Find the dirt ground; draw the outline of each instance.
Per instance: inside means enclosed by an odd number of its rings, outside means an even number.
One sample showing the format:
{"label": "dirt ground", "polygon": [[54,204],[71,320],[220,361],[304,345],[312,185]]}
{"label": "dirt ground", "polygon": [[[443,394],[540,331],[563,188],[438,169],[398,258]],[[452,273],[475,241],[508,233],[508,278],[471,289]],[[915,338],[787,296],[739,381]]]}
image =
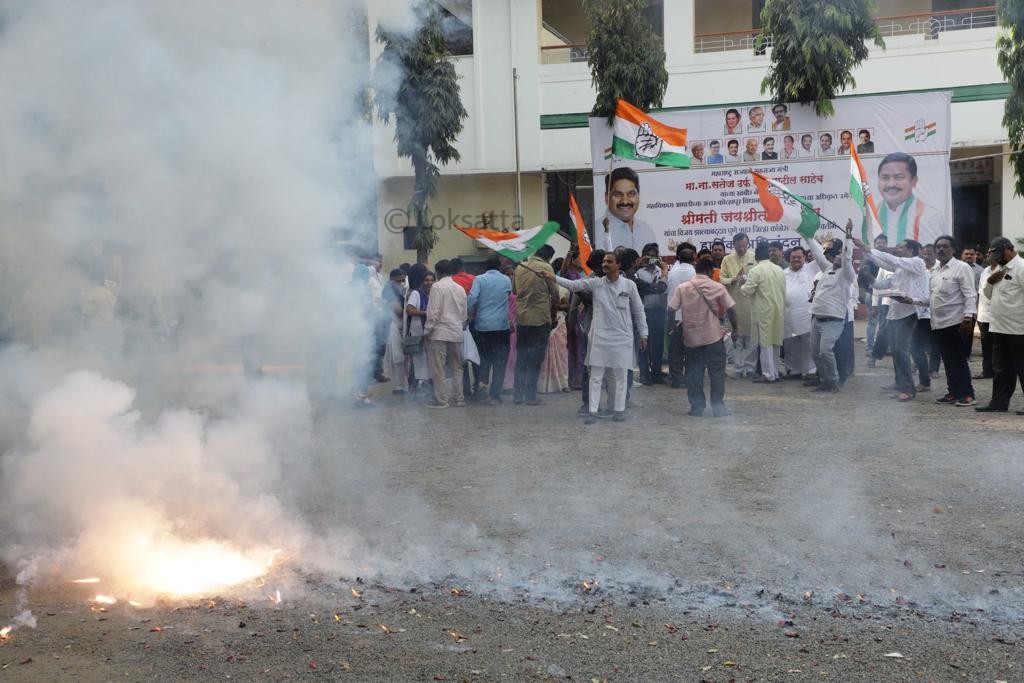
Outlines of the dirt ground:
{"label": "dirt ground", "polygon": [[[345,405],[331,406],[318,422],[310,467],[295,476],[306,493],[301,514],[315,527],[352,529],[351,572],[296,558],[269,580],[288,586],[279,605],[258,591],[143,607],[90,605],[79,586],[36,587],[27,598],[38,627],[20,628],[0,644],[0,679],[13,681],[293,679],[372,681],[1024,681],[1024,515],[1024,417],[936,405],[944,379],[912,404],[897,404],[879,389],[892,379],[890,361],[866,369],[860,344],[857,373],[840,395],[813,394],[795,382],[761,385],[729,379],[726,400],[735,415],[723,419],[685,417],[685,392],[661,386],[635,388],[628,422],[583,426],[575,416],[578,394],[548,395],[546,407],[501,406],[430,411],[378,389],[378,407],[356,413]],[[17,589],[9,577],[0,590],[0,616],[17,614]],[[987,400],[990,380],[976,382],[979,401]]]}

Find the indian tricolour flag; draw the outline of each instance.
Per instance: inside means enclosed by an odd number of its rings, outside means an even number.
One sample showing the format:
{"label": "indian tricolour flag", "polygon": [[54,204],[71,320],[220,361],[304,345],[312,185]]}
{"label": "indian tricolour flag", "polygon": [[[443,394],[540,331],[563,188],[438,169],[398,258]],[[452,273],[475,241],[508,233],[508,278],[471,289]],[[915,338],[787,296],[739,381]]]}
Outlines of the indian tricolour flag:
{"label": "indian tricolour flag", "polygon": [[633,159],[663,166],[682,168],[690,168],[690,156],[687,145],[687,133],[686,129],[672,127],[655,120],[633,105],[623,100],[617,100],[613,130],[612,154],[621,158]]}
{"label": "indian tricolour flag", "polygon": [[862,241],[869,243],[876,237],[883,234],[879,219],[877,207],[872,196],[865,171],[854,146],[850,146],[850,195],[860,210],[863,217],[862,226]]}
{"label": "indian tricolour flag", "polygon": [[517,262],[523,261],[534,253],[549,240],[552,235],[558,231],[559,225],[557,221],[550,221],[542,225],[519,231],[502,232],[494,230],[471,228],[457,228],[463,233],[508,259]]}
{"label": "indian tricolour flag", "polygon": [[575,199],[574,194],[570,192],[569,196],[570,212],[570,219],[575,227],[579,257],[582,269],[589,275],[592,271],[587,264],[592,253],[592,247],[581,212]]}
{"label": "indian tricolour flag", "polygon": [[821,218],[808,201],[782,185],[757,172],[751,171],[760,201],[765,211],[767,221],[782,224],[809,240],[813,239],[815,234],[821,225]]}

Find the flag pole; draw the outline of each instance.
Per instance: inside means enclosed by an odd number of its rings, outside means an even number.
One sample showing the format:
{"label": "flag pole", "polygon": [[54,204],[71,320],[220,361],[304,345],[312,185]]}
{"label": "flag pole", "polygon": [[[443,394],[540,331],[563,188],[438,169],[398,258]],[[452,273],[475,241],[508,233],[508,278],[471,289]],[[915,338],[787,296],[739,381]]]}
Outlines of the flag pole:
{"label": "flag pole", "polygon": [[[835,228],[845,235],[847,231],[845,227],[841,226],[820,213],[815,211],[819,218],[830,226]],[[748,167],[748,172],[761,177],[767,180],[772,180],[765,175]],[[803,211],[808,209],[802,208]]]}

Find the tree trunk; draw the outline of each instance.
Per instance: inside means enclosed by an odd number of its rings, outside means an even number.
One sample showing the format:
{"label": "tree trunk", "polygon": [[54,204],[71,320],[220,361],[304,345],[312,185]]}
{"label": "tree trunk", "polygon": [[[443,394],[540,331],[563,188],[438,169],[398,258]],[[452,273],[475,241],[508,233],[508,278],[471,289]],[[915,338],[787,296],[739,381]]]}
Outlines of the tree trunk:
{"label": "tree trunk", "polygon": [[428,191],[427,184],[429,180],[425,154],[415,153],[410,157],[414,168],[414,193],[411,204],[418,231],[417,240],[417,263],[426,264],[428,261],[430,249],[433,244],[432,226],[430,225],[426,210]]}

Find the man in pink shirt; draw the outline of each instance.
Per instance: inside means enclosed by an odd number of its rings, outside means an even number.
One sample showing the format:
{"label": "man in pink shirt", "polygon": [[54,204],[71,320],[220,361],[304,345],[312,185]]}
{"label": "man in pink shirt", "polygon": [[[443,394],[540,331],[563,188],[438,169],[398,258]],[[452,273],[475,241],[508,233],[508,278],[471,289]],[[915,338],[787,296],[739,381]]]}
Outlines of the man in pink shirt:
{"label": "man in pink shirt", "polygon": [[668,309],[681,312],[681,321],[677,322],[682,328],[686,362],[685,376],[690,407],[689,415],[702,417],[706,402],[703,385],[704,372],[709,374],[711,406],[715,417],[722,417],[731,414],[724,403],[726,355],[723,339],[725,335],[720,320],[727,315],[735,330],[736,316],[734,309],[735,303],[723,285],[711,279],[713,262],[699,259],[695,265],[696,275],[690,280],[679,285],[668,300]]}

